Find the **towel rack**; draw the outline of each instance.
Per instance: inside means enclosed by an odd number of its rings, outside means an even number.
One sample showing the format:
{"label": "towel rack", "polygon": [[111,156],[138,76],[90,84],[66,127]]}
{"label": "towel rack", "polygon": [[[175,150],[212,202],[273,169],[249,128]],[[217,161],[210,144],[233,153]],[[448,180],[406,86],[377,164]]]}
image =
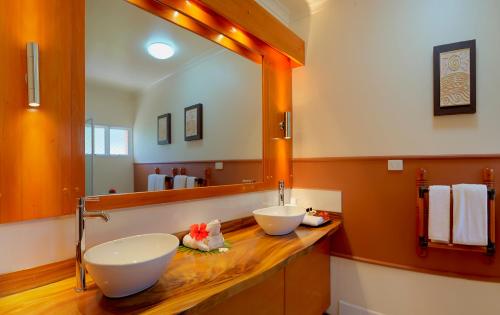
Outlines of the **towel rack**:
{"label": "towel rack", "polygon": [[[427,172],[428,171],[422,168],[417,170],[416,184],[417,192],[417,227],[419,251],[419,255],[426,255],[426,248],[437,248],[464,251],[482,252],[490,256],[495,255],[495,201],[496,193],[494,188],[495,184],[494,170],[489,168],[483,169],[482,175],[483,183],[488,187],[488,241],[486,246],[476,246],[447,243],[443,243],[433,242],[428,239],[428,222],[429,200],[428,194],[429,190]],[[453,222],[453,204],[451,204],[451,210],[450,221]],[[452,234],[452,228],[453,224],[450,224],[450,241]]]}

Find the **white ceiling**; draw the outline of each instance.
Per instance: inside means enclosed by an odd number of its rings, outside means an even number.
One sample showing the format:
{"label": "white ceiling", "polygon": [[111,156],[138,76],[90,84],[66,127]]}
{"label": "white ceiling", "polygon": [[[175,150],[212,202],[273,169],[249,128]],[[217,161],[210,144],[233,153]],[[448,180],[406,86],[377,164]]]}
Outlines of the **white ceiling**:
{"label": "white ceiling", "polygon": [[285,24],[288,25],[292,22],[310,15],[314,14],[322,9],[330,0],[256,0],[259,4],[265,8],[277,18]]}
{"label": "white ceiling", "polygon": [[[193,63],[197,62],[222,50],[220,46],[208,40],[121,0],[86,0],[86,79],[114,85],[134,91],[141,90]],[[148,43],[163,41],[168,43],[174,47],[175,55],[169,59],[163,60],[157,60],[148,55],[146,49]]]}

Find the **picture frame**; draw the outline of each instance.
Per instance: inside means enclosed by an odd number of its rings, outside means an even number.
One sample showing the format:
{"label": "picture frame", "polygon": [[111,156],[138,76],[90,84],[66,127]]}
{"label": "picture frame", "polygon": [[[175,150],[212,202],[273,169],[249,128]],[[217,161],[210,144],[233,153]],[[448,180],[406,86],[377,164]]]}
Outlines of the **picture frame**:
{"label": "picture frame", "polygon": [[433,50],[434,91],[434,116],[462,114],[471,114],[476,113],[476,40],[470,40],[445,45],[435,46]]}
{"label": "picture frame", "polygon": [[185,141],[201,140],[203,137],[203,116],[202,111],[203,107],[201,103],[199,103],[185,108],[184,113],[184,133]]}
{"label": "picture frame", "polygon": [[162,145],[171,144],[171,113],[166,113],[168,114],[161,115],[157,117],[157,143],[158,145]]}

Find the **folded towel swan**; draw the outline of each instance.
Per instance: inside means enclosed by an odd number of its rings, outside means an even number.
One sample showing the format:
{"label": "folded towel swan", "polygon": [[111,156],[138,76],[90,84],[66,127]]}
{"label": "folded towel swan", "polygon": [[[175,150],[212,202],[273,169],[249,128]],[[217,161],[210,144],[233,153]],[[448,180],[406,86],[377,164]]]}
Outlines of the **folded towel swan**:
{"label": "folded towel swan", "polygon": [[190,229],[190,233],[186,234],[183,238],[182,242],[184,246],[194,249],[207,252],[219,248],[224,247],[224,237],[220,231],[221,227],[221,224],[219,220],[214,220],[206,224],[204,223],[191,225]]}

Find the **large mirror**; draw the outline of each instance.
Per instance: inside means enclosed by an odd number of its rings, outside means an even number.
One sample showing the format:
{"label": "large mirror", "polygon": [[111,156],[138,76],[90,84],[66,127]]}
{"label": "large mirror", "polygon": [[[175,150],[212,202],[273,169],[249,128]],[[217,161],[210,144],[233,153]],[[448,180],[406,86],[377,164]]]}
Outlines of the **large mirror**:
{"label": "large mirror", "polygon": [[86,195],[117,194],[257,182],[262,181],[262,72],[260,64],[245,58],[213,42],[136,7],[123,0],[86,0],[86,114],[85,143],[86,165]]}

